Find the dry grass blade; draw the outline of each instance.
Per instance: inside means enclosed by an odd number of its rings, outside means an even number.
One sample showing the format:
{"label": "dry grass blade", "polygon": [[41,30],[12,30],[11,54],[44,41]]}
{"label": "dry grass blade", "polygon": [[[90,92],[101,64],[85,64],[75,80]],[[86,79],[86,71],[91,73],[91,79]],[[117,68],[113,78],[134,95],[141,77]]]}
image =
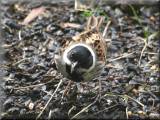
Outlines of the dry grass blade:
{"label": "dry grass blade", "polygon": [[129,118],[128,113],[128,107],[126,107],[126,119],[128,119]]}
{"label": "dry grass blade", "polygon": [[15,90],[24,89],[32,88],[37,87],[44,85],[45,84],[36,84],[38,85],[33,85],[22,87],[14,88]]}
{"label": "dry grass blade", "polygon": [[51,80],[45,83],[35,84],[37,85],[31,85],[23,87],[13,88],[16,90],[22,89],[26,89],[30,88],[39,87],[49,83],[53,82],[54,79]]}
{"label": "dry grass blade", "polygon": [[111,93],[106,93],[102,98],[106,96],[116,96],[114,97],[118,96],[126,99],[127,98],[128,98],[134,101],[143,107],[144,107],[144,104],[143,104],[135,99],[125,94],[126,95],[118,95]]}
{"label": "dry grass blade", "polygon": [[144,104],[143,104],[135,99],[134,99],[131,97],[127,95],[124,96],[136,102],[143,107],[144,107]]}
{"label": "dry grass blade", "polygon": [[15,66],[27,60],[30,60],[30,58],[26,58],[22,59],[12,64],[14,66]]}
{"label": "dry grass blade", "polygon": [[47,107],[49,103],[50,103],[53,98],[53,97],[59,88],[63,81],[61,78],[60,82],[59,82],[57,87],[52,95],[46,104],[43,109],[36,118],[36,120],[39,119]]}
{"label": "dry grass blade", "polygon": [[111,62],[124,58],[125,58],[135,53],[133,52],[131,53],[123,54],[123,55],[114,59],[110,59],[107,61]]}
{"label": "dry grass blade", "polygon": [[146,50],[147,44],[147,39],[146,39],[141,38],[139,39],[144,41],[144,46],[141,52],[140,58],[139,59],[138,64],[140,67],[142,56],[143,55],[145,48]]}
{"label": "dry grass blade", "polygon": [[119,104],[115,104],[115,105],[108,107],[102,110],[97,112],[94,114],[92,115],[96,115],[100,113],[110,109],[115,107]]}
{"label": "dry grass blade", "polygon": [[105,37],[109,26],[111,24],[111,20],[110,22],[109,20],[103,32],[102,36]]}
{"label": "dry grass blade", "polygon": [[22,38],[21,33],[22,35],[21,29],[18,33],[18,37],[21,42]]}
{"label": "dry grass blade", "polygon": [[10,68],[6,65],[2,64],[0,64],[0,68],[4,68],[2,69],[6,68]]}
{"label": "dry grass blade", "polygon": [[84,26],[80,24],[74,23],[70,23],[66,22],[68,23],[60,23],[60,26],[63,28],[71,28],[82,29]]}
{"label": "dry grass blade", "polygon": [[68,116],[70,116],[70,114],[72,111],[73,110],[77,107],[73,106],[68,110]]}
{"label": "dry grass blade", "polygon": [[[148,44],[147,45],[147,40],[150,41],[148,40],[155,38],[158,34],[159,36],[159,32],[156,32],[154,33],[149,36],[147,37],[149,38],[144,39],[140,37],[137,37],[141,40],[144,41],[144,46],[141,52],[141,53],[138,64],[140,66],[143,53],[144,53],[144,51],[146,48]],[[151,54],[152,54],[152,53],[151,52]],[[155,53],[154,52],[154,54],[155,54]]]}
{"label": "dry grass blade", "polygon": [[79,115],[86,111],[86,110],[97,102],[97,100],[95,100],[95,101],[84,108],[79,112],[72,117],[71,119],[75,119],[78,118]]}

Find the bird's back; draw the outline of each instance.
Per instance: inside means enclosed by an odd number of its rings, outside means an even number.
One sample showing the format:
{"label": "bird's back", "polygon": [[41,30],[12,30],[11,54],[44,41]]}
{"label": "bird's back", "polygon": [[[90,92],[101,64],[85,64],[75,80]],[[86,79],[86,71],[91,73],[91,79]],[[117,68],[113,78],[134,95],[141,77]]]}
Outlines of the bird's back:
{"label": "bird's back", "polygon": [[104,17],[97,17],[93,16],[89,18],[87,24],[86,29],[81,33],[77,35],[72,37],[72,40],[65,43],[65,46],[69,46],[73,44],[79,43],[83,43],[92,47],[95,51],[97,56],[99,56],[96,58],[100,61],[106,61],[106,54],[107,50],[106,49],[107,47],[103,37],[99,29],[100,29],[102,23],[104,19]]}
{"label": "bird's back", "polygon": [[[58,69],[62,74],[68,78],[73,80],[74,81],[87,81],[91,80],[100,75],[106,63],[106,44],[102,35],[99,30],[102,23],[104,19],[103,17],[97,17],[93,16],[91,17],[90,17],[87,23],[86,29],[81,33],[77,35],[72,37],[72,39],[64,41],[64,42],[62,45],[60,52],[60,56],[55,58],[55,61]],[[79,68],[78,71],[72,73],[72,75],[69,74],[66,70],[66,63],[64,59],[62,59],[67,57],[64,57],[72,47],[71,46],[81,45],[82,43],[84,47],[85,46],[89,46],[88,49],[92,49],[89,51],[95,51],[91,54],[94,55],[92,56],[94,59],[92,67],[88,68],[90,69],[85,69]],[[97,57],[95,59],[93,56]],[[85,59],[84,61],[86,62]]]}

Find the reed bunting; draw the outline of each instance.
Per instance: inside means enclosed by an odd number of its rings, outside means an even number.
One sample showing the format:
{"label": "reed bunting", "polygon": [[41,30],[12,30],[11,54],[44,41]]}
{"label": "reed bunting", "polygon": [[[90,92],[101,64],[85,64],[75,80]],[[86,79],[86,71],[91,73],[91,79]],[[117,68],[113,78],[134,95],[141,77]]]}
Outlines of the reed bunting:
{"label": "reed bunting", "polygon": [[104,21],[104,17],[98,16],[100,17],[98,17],[93,16],[88,19],[87,25],[84,31],[81,33],[71,38],[73,39],[69,41],[66,41],[64,45],[60,48],[59,52],[55,55],[55,60],[56,66],[59,72],[65,77],[71,80],[76,82],[89,81],[99,76],[105,66],[106,62],[106,43],[105,43],[103,35],[101,34],[99,29],[100,29],[101,26],[103,21]]}

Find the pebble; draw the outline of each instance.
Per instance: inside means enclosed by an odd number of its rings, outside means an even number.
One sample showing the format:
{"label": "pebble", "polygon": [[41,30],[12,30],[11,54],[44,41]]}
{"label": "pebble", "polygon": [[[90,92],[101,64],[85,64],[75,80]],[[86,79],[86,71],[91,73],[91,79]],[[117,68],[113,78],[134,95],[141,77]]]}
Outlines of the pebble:
{"label": "pebble", "polygon": [[71,14],[70,17],[69,21],[72,22],[76,21],[75,20],[75,18],[73,14]]}
{"label": "pebble", "polygon": [[30,102],[32,103],[29,103],[28,108],[31,110],[33,110],[34,106],[34,103]]}
{"label": "pebble", "polygon": [[20,114],[22,115],[26,114],[27,110],[24,108],[20,110]]}
{"label": "pebble", "polygon": [[115,11],[115,15],[116,17],[120,17],[123,16],[123,12],[118,8],[116,8]]}
{"label": "pebble", "polygon": [[21,27],[22,26],[18,24],[14,21],[12,20],[8,20],[4,23],[12,29],[17,29],[18,31]]}
{"label": "pebble", "polygon": [[153,112],[149,114],[149,117],[152,119],[159,119],[160,118],[160,114],[159,113],[155,113]]}
{"label": "pebble", "polygon": [[62,36],[64,33],[60,30],[59,29],[56,33],[57,36]]}
{"label": "pebble", "polygon": [[18,107],[13,107],[7,110],[7,112],[8,114],[17,115],[19,114],[20,108]]}
{"label": "pebble", "polygon": [[159,93],[158,92],[160,91],[160,87],[156,85],[152,85],[151,87],[151,91]]}
{"label": "pebble", "polygon": [[43,98],[43,100],[48,101],[50,97],[49,95],[45,95]]}
{"label": "pebble", "polygon": [[28,100],[24,102],[24,105],[27,107],[31,101],[31,99],[28,99]]}
{"label": "pebble", "polygon": [[12,107],[14,100],[13,102],[13,98],[9,97],[3,104],[4,108],[7,109],[11,107]]}

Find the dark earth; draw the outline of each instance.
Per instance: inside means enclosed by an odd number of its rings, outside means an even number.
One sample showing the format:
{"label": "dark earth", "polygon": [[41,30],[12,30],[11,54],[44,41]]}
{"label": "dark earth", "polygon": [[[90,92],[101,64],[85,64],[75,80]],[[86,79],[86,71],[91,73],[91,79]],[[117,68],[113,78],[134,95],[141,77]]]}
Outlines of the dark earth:
{"label": "dark earth", "polygon": [[[159,67],[159,60],[160,32],[159,28],[160,16],[158,4],[153,6],[137,5],[102,5],[97,7],[94,12],[90,10],[86,11],[75,11],[73,2],[46,3],[38,4],[30,2],[8,2],[1,4],[1,41],[0,54],[1,58],[0,79],[0,103],[0,118],[28,118],[42,118],[49,119],[62,118],[71,119],[75,118],[114,119],[160,119],[160,90]],[[63,95],[69,81],[60,74],[57,70],[54,61],[54,54],[58,47],[62,47],[62,44],[73,36],[81,32],[86,24],[87,18],[93,14],[97,16],[101,15],[106,17],[102,28],[104,28],[107,22],[112,21],[107,32],[106,41],[108,46],[107,53],[107,64],[105,69],[101,76],[89,82],[79,83],[81,91],[76,90],[78,85],[74,82],[71,86],[66,95]],[[26,25],[21,24],[32,9],[41,7],[45,7],[45,11],[40,15]],[[99,79],[102,81],[101,99],[97,100],[99,93]],[[80,26],[79,27],[71,26],[66,27],[63,23],[73,23]],[[62,79],[63,81],[57,90],[56,89]]]}

